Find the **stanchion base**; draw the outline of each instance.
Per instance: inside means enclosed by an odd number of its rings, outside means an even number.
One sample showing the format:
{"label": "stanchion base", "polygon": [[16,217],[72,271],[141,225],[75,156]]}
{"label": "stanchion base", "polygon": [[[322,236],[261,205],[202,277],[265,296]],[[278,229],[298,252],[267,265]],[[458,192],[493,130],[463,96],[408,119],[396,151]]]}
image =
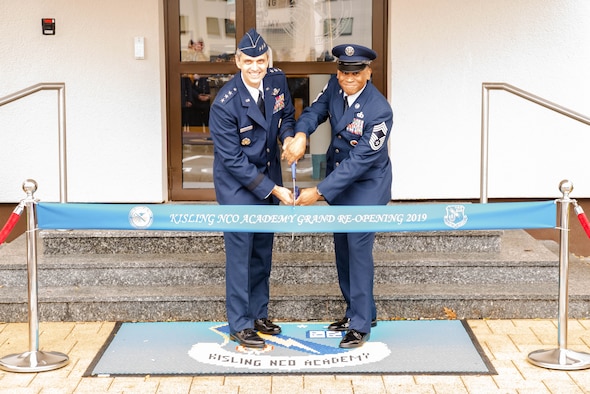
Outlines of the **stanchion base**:
{"label": "stanchion base", "polygon": [[528,355],[528,361],[533,364],[545,368],[563,370],[578,370],[590,368],[590,354],[565,349],[555,348],[557,349],[545,350],[540,350],[532,352]]}
{"label": "stanchion base", "polygon": [[48,352],[40,351],[30,352],[9,355],[0,359],[0,369],[12,372],[40,372],[53,370],[63,367],[69,363],[69,359],[67,355],[57,352]]}

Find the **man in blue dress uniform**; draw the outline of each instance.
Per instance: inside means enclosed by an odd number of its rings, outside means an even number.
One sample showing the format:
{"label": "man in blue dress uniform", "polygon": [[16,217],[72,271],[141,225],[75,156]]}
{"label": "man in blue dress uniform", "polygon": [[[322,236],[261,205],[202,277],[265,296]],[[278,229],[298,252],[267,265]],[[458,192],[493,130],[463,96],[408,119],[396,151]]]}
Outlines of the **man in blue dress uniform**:
{"label": "man in blue dress uniform", "polygon": [[[333,48],[332,53],[337,59],[337,75],[332,77],[311,106],[307,107],[297,121],[295,138],[287,143],[283,156],[291,163],[302,157],[305,151],[306,138],[322,123],[329,118],[332,138],[327,153],[326,178],[313,188],[303,189],[295,203],[301,205],[314,204],[322,195],[330,205],[385,205],[391,200],[392,169],[388,153],[388,141],[393,122],[392,108],[384,96],[371,83],[371,62],[377,55],[373,50],[360,45],[344,44]],[[360,346],[368,340],[371,328],[376,325],[376,309],[373,294],[373,282],[374,268],[372,250],[376,233],[334,233],[336,263],[340,287],[347,305],[345,317],[329,325],[330,330],[347,332],[340,343],[340,347],[351,348]]]}
{"label": "man in blue dress uniform", "polygon": [[[285,75],[281,70],[269,67],[269,49],[265,41],[255,30],[251,28],[239,43],[236,52],[236,64],[240,71],[220,89],[210,110],[210,130],[214,145],[213,175],[217,202],[222,205],[277,204],[281,201],[289,205],[293,205],[293,193],[282,185],[282,178],[278,140],[284,143],[291,141],[294,134],[294,110]],[[246,347],[263,348],[266,342],[256,333],[275,335],[281,333],[281,328],[268,319],[269,283],[272,255],[273,233],[225,232],[224,236],[226,257],[226,307],[231,339]]]}

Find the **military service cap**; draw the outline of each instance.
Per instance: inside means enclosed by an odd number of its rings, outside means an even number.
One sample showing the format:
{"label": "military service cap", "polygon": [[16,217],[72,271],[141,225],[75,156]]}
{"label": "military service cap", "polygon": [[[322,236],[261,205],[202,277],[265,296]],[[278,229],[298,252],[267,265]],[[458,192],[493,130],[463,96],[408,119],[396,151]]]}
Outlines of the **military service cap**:
{"label": "military service cap", "polygon": [[237,46],[238,50],[250,57],[257,57],[267,52],[268,48],[267,44],[262,37],[256,30],[252,28],[248,31],[240,41]]}
{"label": "military service cap", "polygon": [[360,45],[352,44],[343,44],[334,47],[332,50],[332,54],[337,58],[337,66],[340,71],[349,72],[361,71],[377,57],[377,53],[371,49]]}

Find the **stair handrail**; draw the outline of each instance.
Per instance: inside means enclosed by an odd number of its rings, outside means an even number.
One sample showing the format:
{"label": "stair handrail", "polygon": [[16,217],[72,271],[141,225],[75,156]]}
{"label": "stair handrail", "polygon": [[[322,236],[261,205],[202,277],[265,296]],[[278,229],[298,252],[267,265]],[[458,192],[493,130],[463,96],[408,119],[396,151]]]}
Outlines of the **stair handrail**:
{"label": "stair handrail", "polygon": [[590,117],[586,116],[516,87],[507,83],[489,82],[484,82],[482,85],[482,105],[481,128],[481,153],[480,157],[481,161],[480,170],[480,203],[488,203],[488,153],[489,131],[489,90],[503,90],[542,106],[565,116],[583,123],[590,126]]}
{"label": "stair handrail", "polygon": [[60,202],[64,203],[67,202],[67,163],[66,140],[66,128],[65,105],[65,83],[61,82],[43,82],[31,86],[4,97],[0,97],[0,107],[23,98],[40,91],[49,90],[56,90],[58,95],[58,120],[59,170],[59,174]]}

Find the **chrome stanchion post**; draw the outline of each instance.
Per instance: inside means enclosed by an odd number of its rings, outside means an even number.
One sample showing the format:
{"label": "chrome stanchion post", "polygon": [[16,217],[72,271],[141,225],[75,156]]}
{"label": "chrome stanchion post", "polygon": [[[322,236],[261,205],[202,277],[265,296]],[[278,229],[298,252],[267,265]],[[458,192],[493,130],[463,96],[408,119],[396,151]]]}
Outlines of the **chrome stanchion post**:
{"label": "chrome stanchion post", "polygon": [[569,210],[570,206],[575,200],[570,199],[569,195],[573,189],[573,185],[569,180],[564,180],[559,184],[560,190],[563,194],[563,198],[558,200],[560,204],[560,234],[559,257],[559,285],[558,328],[558,348],[547,350],[539,350],[532,352],[528,355],[528,361],[533,364],[545,368],[563,370],[577,370],[590,368],[590,354],[572,351],[567,349],[568,296],[569,245]]}
{"label": "chrome stanchion post", "polygon": [[28,179],[23,184],[23,189],[27,195],[23,201],[25,205],[27,213],[27,230],[26,234],[27,250],[28,294],[29,340],[29,351],[19,354],[14,354],[3,357],[0,361],[0,369],[13,372],[42,372],[61,368],[69,363],[69,359],[67,355],[57,352],[53,352],[39,351],[39,327],[38,304],[37,261],[37,229],[36,206],[37,201],[34,197],[34,193],[37,189],[37,183],[33,180]]}

